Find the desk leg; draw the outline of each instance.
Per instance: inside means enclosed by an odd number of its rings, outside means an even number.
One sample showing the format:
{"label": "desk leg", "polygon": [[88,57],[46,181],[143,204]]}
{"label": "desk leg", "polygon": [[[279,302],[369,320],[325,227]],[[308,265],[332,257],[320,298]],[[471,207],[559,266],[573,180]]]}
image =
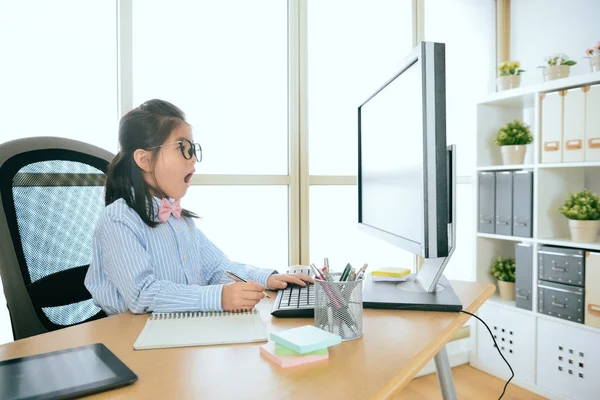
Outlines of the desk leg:
{"label": "desk leg", "polygon": [[437,374],[442,394],[442,398],[445,400],[456,400],[457,398],[447,352],[444,346],[434,357]]}

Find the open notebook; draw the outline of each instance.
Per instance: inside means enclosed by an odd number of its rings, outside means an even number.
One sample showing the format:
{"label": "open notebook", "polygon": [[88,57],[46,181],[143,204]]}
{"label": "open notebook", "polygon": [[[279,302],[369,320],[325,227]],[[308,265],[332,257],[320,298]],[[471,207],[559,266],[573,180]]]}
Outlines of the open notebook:
{"label": "open notebook", "polygon": [[162,348],[224,344],[259,342],[267,342],[267,333],[258,310],[243,312],[187,312],[165,313],[152,313],[133,346],[135,350]]}

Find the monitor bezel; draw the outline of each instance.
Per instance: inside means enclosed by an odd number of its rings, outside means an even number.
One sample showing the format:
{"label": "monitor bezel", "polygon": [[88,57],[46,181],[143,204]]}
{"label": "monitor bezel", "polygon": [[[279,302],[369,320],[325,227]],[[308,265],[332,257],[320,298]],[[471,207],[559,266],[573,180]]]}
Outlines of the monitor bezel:
{"label": "monitor bezel", "polygon": [[[446,129],[445,48],[444,43],[422,42],[399,64],[399,71],[358,107],[358,228],[424,258],[447,257],[449,253],[448,226],[450,219],[449,191],[447,164]],[[423,125],[423,195],[424,200],[422,237],[420,243],[367,224],[362,221],[362,195],[361,108],[405,71],[418,62],[421,70]]]}

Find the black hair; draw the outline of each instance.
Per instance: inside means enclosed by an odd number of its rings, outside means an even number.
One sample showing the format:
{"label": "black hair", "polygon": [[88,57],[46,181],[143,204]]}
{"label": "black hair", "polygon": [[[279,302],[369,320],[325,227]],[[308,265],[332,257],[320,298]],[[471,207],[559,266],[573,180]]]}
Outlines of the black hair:
{"label": "black hair", "polygon": [[[121,118],[119,125],[119,144],[120,150],[111,162],[108,168],[105,187],[105,202],[107,206],[119,199],[124,199],[129,207],[135,210],[140,217],[148,226],[153,227],[159,223],[156,219],[158,212],[153,197],[152,188],[156,193],[158,189],[153,188],[145,181],[143,172],[134,159],[134,152],[139,149],[146,149],[162,145],[170,135],[173,129],[183,124],[187,124],[184,112],[174,105],[164,100],[153,99],[146,102],[130,111]],[[198,218],[196,214],[184,209],[181,216]],[[152,162],[155,164],[160,148],[152,149]],[[162,197],[166,197],[164,193],[158,193]]]}

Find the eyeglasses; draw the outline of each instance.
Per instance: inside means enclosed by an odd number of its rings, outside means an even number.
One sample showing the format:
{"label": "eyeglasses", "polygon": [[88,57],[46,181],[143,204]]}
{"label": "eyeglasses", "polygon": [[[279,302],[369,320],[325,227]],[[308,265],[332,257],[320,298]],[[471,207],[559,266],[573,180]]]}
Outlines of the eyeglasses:
{"label": "eyeglasses", "polygon": [[202,149],[199,143],[195,143],[187,139],[183,139],[175,142],[165,143],[165,144],[148,148],[145,150],[149,150],[163,147],[168,145],[177,144],[179,145],[179,148],[184,158],[188,160],[195,156],[197,162],[202,162]]}

